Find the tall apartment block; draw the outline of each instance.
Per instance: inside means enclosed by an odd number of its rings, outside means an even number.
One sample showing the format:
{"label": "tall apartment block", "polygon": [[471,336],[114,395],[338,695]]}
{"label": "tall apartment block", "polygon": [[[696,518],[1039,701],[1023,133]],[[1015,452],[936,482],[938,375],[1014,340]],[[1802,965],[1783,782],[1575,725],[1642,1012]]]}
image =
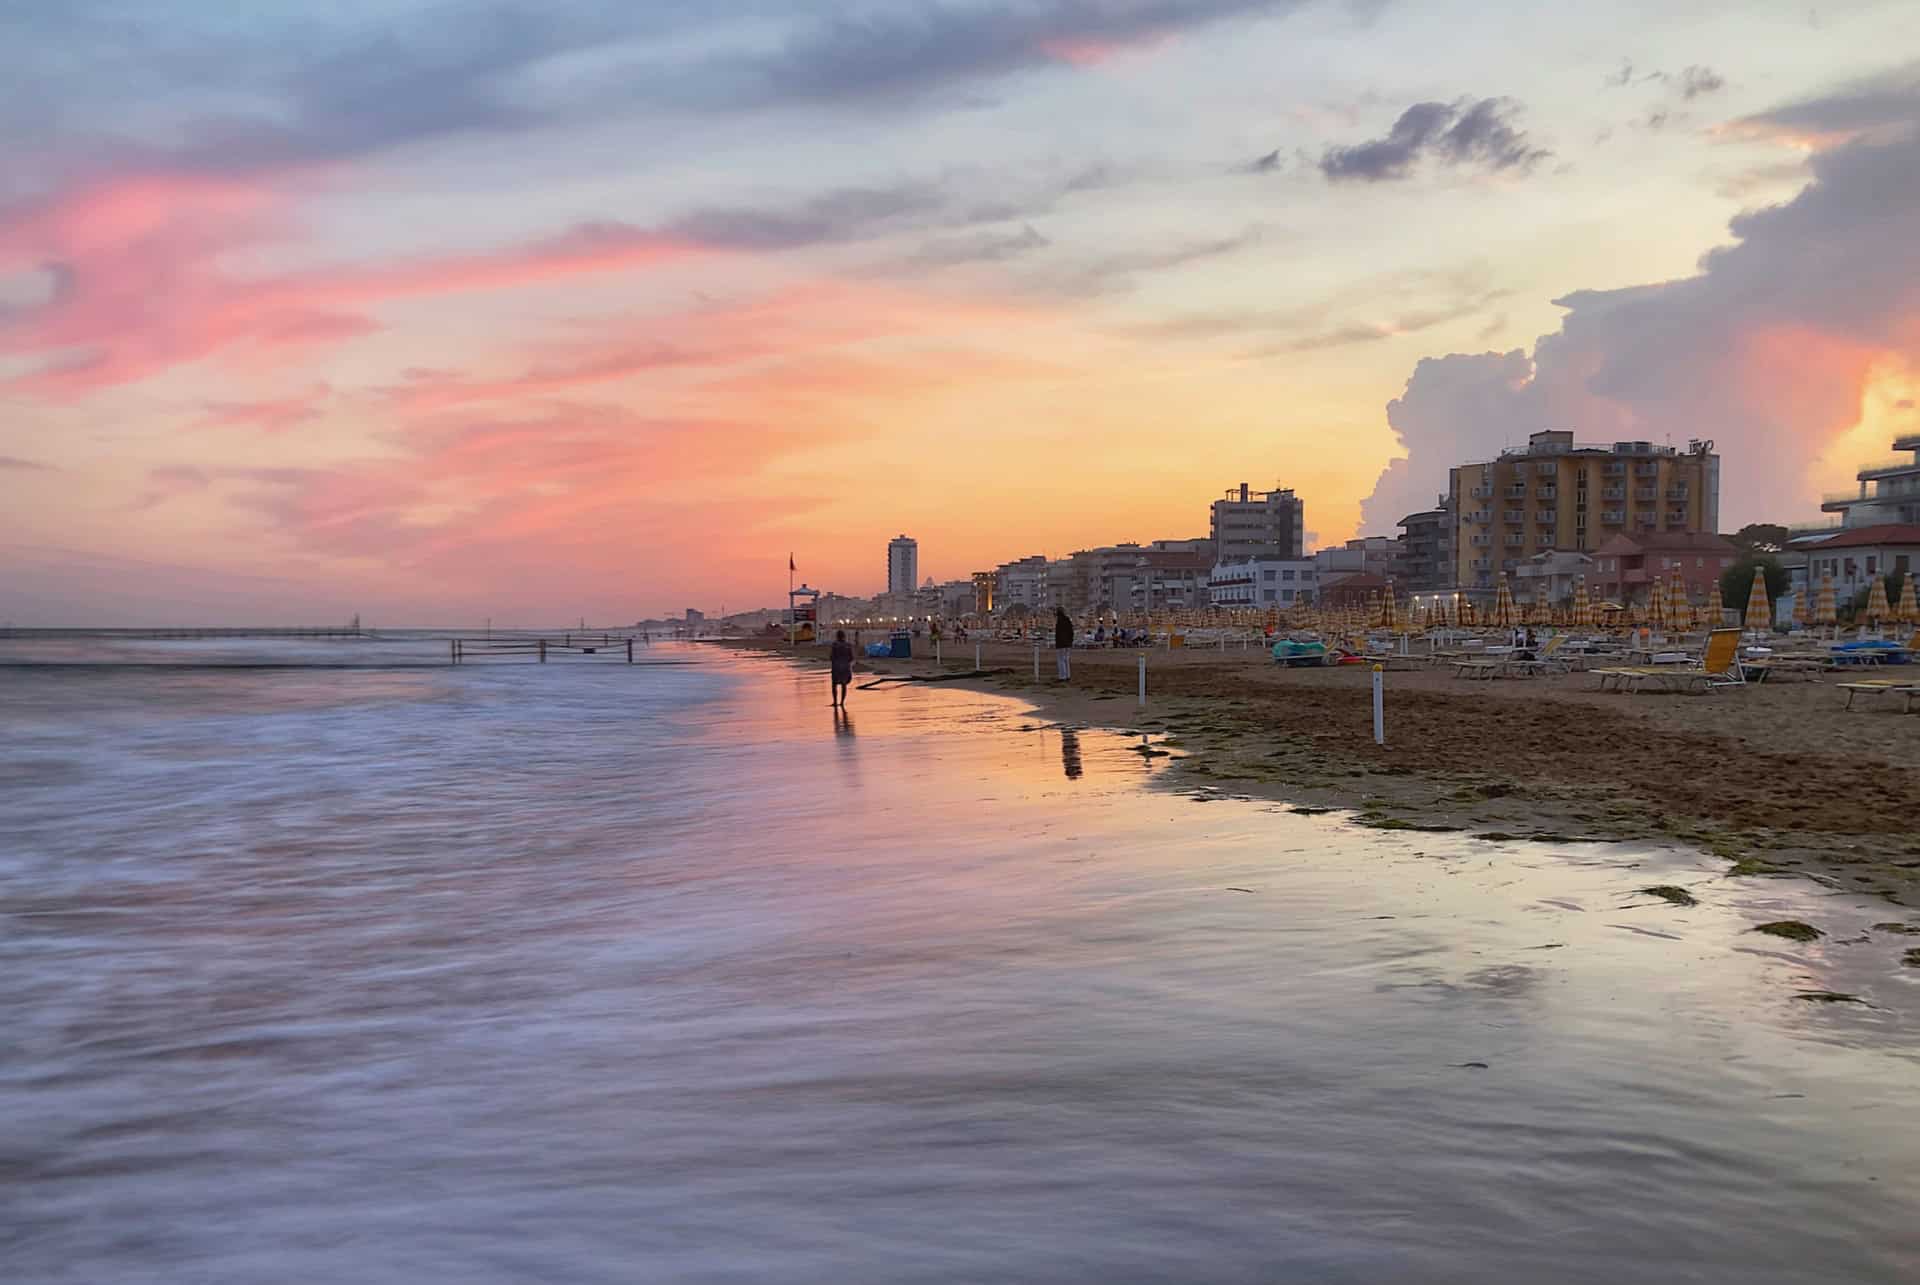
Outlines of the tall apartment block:
{"label": "tall apartment block", "polygon": [[917,541],[902,534],[890,541],[888,547],[888,562],[887,591],[889,595],[905,596],[914,594],[918,588]]}
{"label": "tall apartment block", "polygon": [[1304,505],[1290,488],[1254,493],[1244,482],[1211,505],[1211,535],[1214,545],[1213,557],[1216,564],[1252,560],[1298,560],[1304,555]]}
{"label": "tall apartment block", "polygon": [[1711,441],[1691,441],[1684,450],[1642,441],[1617,442],[1607,446],[1576,444],[1570,431],[1545,431],[1531,435],[1526,447],[1504,451],[1493,461],[1460,465],[1450,470],[1455,583],[1463,588],[1491,588],[1502,571],[1512,574],[1525,559],[1550,550],[1592,551],[1617,534],[1641,538],[1658,533],[1717,533],[1719,518],[1719,459]]}

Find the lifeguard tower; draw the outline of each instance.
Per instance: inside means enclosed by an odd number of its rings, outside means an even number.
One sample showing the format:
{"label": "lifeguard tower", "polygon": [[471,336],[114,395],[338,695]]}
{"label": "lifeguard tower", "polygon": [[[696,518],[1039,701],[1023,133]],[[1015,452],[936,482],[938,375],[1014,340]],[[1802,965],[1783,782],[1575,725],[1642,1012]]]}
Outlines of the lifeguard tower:
{"label": "lifeguard tower", "polygon": [[817,639],[817,601],[820,591],[803,584],[789,591],[789,631],[790,643],[814,643]]}

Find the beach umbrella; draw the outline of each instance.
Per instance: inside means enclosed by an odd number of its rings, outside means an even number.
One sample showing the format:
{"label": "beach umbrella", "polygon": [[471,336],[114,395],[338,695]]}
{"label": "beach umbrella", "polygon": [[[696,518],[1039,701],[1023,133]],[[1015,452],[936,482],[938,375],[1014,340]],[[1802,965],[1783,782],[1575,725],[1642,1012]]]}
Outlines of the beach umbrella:
{"label": "beach umbrella", "polygon": [[1809,600],[1811,593],[1810,577],[1808,582],[1803,582],[1794,594],[1792,613],[1792,621],[1796,627],[1804,630],[1811,622],[1811,612]]}
{"label": "beach umbrella", "polygon": [[1887,596],[1884,577],[1876,576],[1872,579],[1865,615],[1869,623],[1876,625],[1892,618],[1892,611]]}
{"label": "beach umbrella", "polygon": [[1667,595],[1664,583],[1657,578],[1650,584],[1646,602],[1646,608],[1642,618],[1654,633],[1665,633],[1667,626]]}
{"label": "beach umbrella", "polygon": [[1771,629],[1772,619],[1771,610],[1763,569],[1756,567],[1744,616],[1744,628],[1750,631],[1765,631]]}
{"label": "beach umbrella", "polygon": [[1571,613],[1571,627],[1581,629],[1593,629],[1595,620],[1592,603],[1589,596],[1585,575],[1576,578]]}
{"label": "beach umbrella", "polygon": [[1688,595],[1685,579],[1680,570],[1676,568],[1671,579],[1670,614],[1675,629],[1684,632],[1693,629],[1696,623],[1694,611]]}
{"label": "beach umbrella", "polygon": [[1905,623],[1920,625],[1920,584],[1917,584],[1915,574],[1910,571],[1906,581],[1898,618]]}
{"label": "beach umbrella", "polygon": [[1824,573],[1814,608],[1813,624],[1831,627],[1837,623],[1837,605],[1835,589],[1830,572]]}
{"label": "beach umbrella", "polygon": [[1403,629],[1393,584],[1390,580],[1382,598],[1381,627],[1390,632],[1402,632]]}

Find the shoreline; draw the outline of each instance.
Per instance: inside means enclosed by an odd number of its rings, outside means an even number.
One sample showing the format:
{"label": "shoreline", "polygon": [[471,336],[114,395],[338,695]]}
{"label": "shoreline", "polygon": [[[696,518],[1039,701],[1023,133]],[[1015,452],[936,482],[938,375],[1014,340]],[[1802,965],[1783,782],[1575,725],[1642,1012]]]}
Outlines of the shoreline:
{"label": "shoreline", "polygon": [[[1075,651],[1071,684],[1052,683],[1046,648],[1042,682],[1032,680],[1029,645],[981,641],[981,664],[998,672],[970,678],[974,640],[953,647],[966,658],[859,659],[854,686],[873,677],[945,674],[956,686],[1022,697],[1047,719],[1146,735],[1179,754],[1169,775],[1190,790],[1242,793],[1306,810],[1351,810],[1357,824],[1382,829],[1459,833],[1488,840],[1647,842],[1687,846],[1729,862],[1728,877],[1804,876],[1834,891],[1878,896],[1888,903],[1888,919],[1911,918],[1920,896],[1920,774],[1905,764],[1917,726],[1891,707],[1841,714],[1842,698],[1826,683],[1767,684],[1704,696],[1604,695],[1585,673],[1468,684],[1436,671],[1392,671],[1387,676],[1387,745],[1372,743],[1369,666],[1283,670],[1258,650],[1148,652],[1148,703],[1139,708],[1135,650]],[[755,637],[707,643],[825,669],[823,651]]]}

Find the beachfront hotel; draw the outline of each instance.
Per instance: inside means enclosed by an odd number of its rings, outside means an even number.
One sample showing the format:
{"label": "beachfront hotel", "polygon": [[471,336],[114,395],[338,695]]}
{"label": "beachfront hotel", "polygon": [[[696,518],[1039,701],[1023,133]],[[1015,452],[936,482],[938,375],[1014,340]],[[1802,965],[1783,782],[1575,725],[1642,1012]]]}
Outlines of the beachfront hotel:
{"label": "beachfront hotel", "polygon": [[1895,524],[1920,524],[1920,434],[1907,434],[1894,439],[1891,446],[1896,455],[1864,465],[1857,473],[1858,492],[1826,495],[1821,506],[1823,512],[1840,514],[1845,529]]}
{"label": "beachfront hotel", "polygon": [[1251,559],[1296,560],[1304,556],[1304,505],[1291,488],[1254,493],[1244,481],[1211,504],[1211,536],[1215,563],[1243,562]]}
{"label": "beachfront hotel", "polygon": [[1577,445],[1572,432],[1556,430],[1531,434],[1526,447],[1503,451],[1496,460],[1459,465],[1450,471],[1455,583],[1467,589],[1492,589],[1500,573],[1514,574],[1525,560],[1556,549],[1590,553],[1620,534],[1638,539],[1687,533],[1715,534],[1719,521],[1719,459],[1710,441],[1690,441],[1684,450],[1639,440],[1604,445]]}

